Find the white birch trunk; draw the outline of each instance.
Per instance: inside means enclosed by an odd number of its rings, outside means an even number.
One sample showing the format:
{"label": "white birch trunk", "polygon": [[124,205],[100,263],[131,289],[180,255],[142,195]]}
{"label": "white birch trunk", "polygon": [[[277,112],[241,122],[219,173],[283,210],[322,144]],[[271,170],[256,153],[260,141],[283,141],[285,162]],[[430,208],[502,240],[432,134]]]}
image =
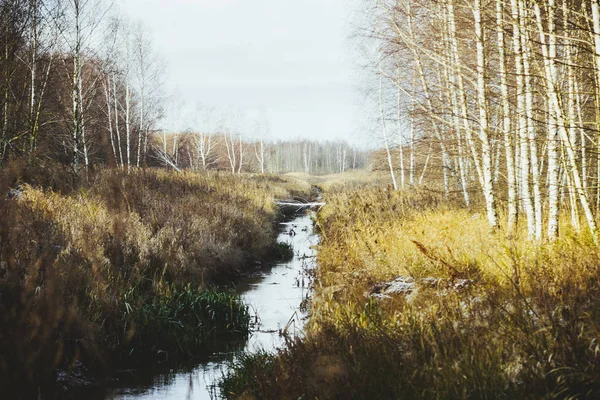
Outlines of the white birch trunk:
{"label": "white birch trunk", "polygon": [[475,21],[475,31],[477,38],[477,86],[480,133],[479,132],[482,150],[482,156],[483,188],[486,205],[487,216],[490,227],[495,230],[498,226],[498,220],[493,182],[491,158],[492,159],[490,142],[488,135],[488,116],[487,103],[485,89],[485,64],[484,33],[481,18],[481,0],[475,0],[473,12]]}
{"label": "white birch trunk", "polygon": [[255,154],[259,167],[261,174],[265,174],[265,157],[264,144],[264,140],[260,139],[259,143],[255,146]]}
{"label": "white birch trunk", "polygon": [[83,107],[84,102],[83,101],[83,81],[82,74],[80,74],[79,81],[79,88],[80,86],[79,95],[79,102],[81,109],[80,113],[81,117],[80,121],[80,125],[83,150],[84,160],[84,165],[87,172],[89,165],[88,146],[86,138],[86,126]]}
{"label": "white birch trunk", "polygon": [[454,74],[458,88],[458,98],[460,106],[460,117],[463,125],[463,129],[475,168],[481,189],[485,188],[484,177],[481,165],[480,157],[473,137],[468,110],[467,92],[465,88],[459,51],[458,41],[456,37],[456,26],[455,17],[454,0],[449,0],[444,14],[448,22],[450,44],[451,46],[454,65]]}
{"label": "white birch trunk", "polygon": [[[465,204],[468,208],[470,205],[470,197],[468,189],[468,174],[466,169],[460,118],[460,108],[455,87],[456,84],[454,75],[450,72],[448,66],[445,69],[446,74],[445,79],[447,96],[452,106],[452,113],[457,150],[457,158],[456,162],[459,173],[459,183]],[[447,54],[451,57],[452,52],[451,48],[447,48]],[[450,42],[446,36],[447,44],[450,45]]]}
{"label": "white birch trunk", "polygon": [[379,108],[382,128],[382,132],[387,159],[388,166],[394,189],[394,190],[398,190],[398,187],[395,174],[390,148],[386,126],[384,109],[383,108],[383,74],[380,60],[379,67],[380,71],[379,78]]}
{"label": "white birch trunk", "polygon": [[[8,114],[9,112],[9,99],[10,89],[9,85],[10,77],[10,73],[9,62],[5,62],[4,74],[5,86],[3,96],[3,108],[2,129],[2,133],[0,137],[0,143],[2,147],[2,152],[0,155],[0,167],[5,160],[8,138],[7,138],[9,118]],[[5,38],[4,45],[4,60],[9,60],[9,30],[8,13],[5,14],[4,29]]]}
{"label": "white birch trunk", "polygon": [[398,141],[399,160],[400,168],[400,187],[403,188],[405,187],[405,170],[404,151],[403,146],[404,148],[404,143],[403,136],[401,132],[401,106],[400,101],[401,99],[400,94],[399,84],[396,95],[397,99],[397,111],[396,120],[399,140]]}
{"label": "white birch trunk", "polygon": [[533,109],[533,97],[532,78],[530,62],[531,58],[531,50],[529,44],[529,36],[527,26],[527,18],[525,4],[524,0],[519,0],[519,14],[521,31],[520,36],[522,55],[523,71],[525,87],[525,107],[527,127],[527,136],[530,159],[529,164],[531,174],[533,190],[533,195],[535,235],[536,240],[541,240],[543,234],[542,197],[541,199],[539,164],[536,137],[534,112]]}
{"label": "white birch trunk", "polygon": [[521,21],[518,0],[511,0],[511,13],[513,21],[513,48],[515,55],[515,65],[517,88],[517,110],[519,123],[517,129],[519,140],[519,161],[520,167],[519,182],[521,199],[527,220],[528,236],[531,239],[535,237],[536,232],[535,215],[531,197],[529,181],[530,162],[527,129],[527,123],[525,107],[526,100],[524,91],[525,85],[523,77],[523,55],[521,43]]}
{"label": "white birch trunk", "polygon": [[413,94],[411,111],[410,114],[410,159],[409,182],[412,187],[415,183],[415,139],[416,141],[415,134],[415,127],[414,114],[415,110],[414,103],[414,94]]}
{"label": "white birch trunk", "polygon": [[[117,146],[119,155],[120,165],[121,168],[124,168],[124,160],[122,150],[122,145],[120,131],[119,118],[118,95],[116,83],[116,78],[113,72],[113,97],[114,101],[115,123],[115,129],[117,140]],[[166,141],[165,143],[165,154],[166,152]]]}
{"label": "white birch trunk", "polygon": [[239,157],[238,174],[241,174],[243,165],[243,143],[241,133],[239,136]]}
{"label": "white birch trunk", "polygon": [[427,171],[431,156],[433,147],[433,142],[430,142],[430,144],[428,152],[424,165],[423,169],[418,182],[419,185],[422,185],[426,172]]}
{"label": "white birch trunk", "polygon": [[131,168],[131,121],[130,123],[131,115],[131,91],[129,79],[129,76],[126,76],[125,89],[125,114],[126,136],[126,150],[127,168],[128,173]]}
{"label": "white birch trunk", "polygon": [[38,11],[37,0],[31,0],[30,3],[31,31],[31,60],[30,89],[30,154],[35,151],[37,136],[37,122],[38,120],[36,110],[36,84],[37,62],[37,49],[38,43],[37,39],[38,35],[37,29],[38,15]]}
{"label": "white birch trunk", "polygon": [[[595,52],[594,53],[596,85],[595,99],[596,103],[596,128],[600,131],[600,0],[591,0],[592,18],[594,45]],[[596,196],[596,209],[600,208],[600,135],[597,140],[597,144],[596,148],[598,152],[597,161],[597,178],[596,185],[597,183]]]}
{"label": "white birch trunk", "polygon": [[570,138],[566,128],[565,120],[556,89],[558,79],[555,61],[556,55],[556,36],[554,26],[554,18],[555,0],[548,0],[549,9],[548,24],[548,43],[547,48],[543,27],[539,5],[535,2],[534,7],[540,33],[540,39],[547,68],[549,96],[551,109],[555,114],[558,127],[558,132],[564,146],[567,156],[568,169],[573,183],[574,189],[578,196],[591,234],[596,243],[598,239],[597,230],[595,219],[591,210],[590,204],[582,185],[581,177],[577,167],[575,150],[570,142]]}
{"label": "white birch trunk", "polygon": [[80,98],[79,94],[81,91],[80,83],[81,67],[80,52],[81,40],[80,25],[79,0],[74,0],[73,4],[74,8],[75,24],[75,44],[73,52],[73,75],[72,112],[73,110],[72,119],[73,128],[72,159],[73,169],[76,174],[79,168],[79,141],[81,134],[80,117],[81,109]]}
{"label": "white birch trunk", "polygon": [[145,128],[144,107],[144,90],[142,85],[140,96],[139,124],[138,140],[137,149],[137,156],[136,167],[139,168],[141,164],[141,157],[142,139],[146,132]]}
{"label": "white birch trunk", "polygon": [[574,82],[575,97],[577,116],[580,136],[581,154],[582,183],[585,191],[589,196],[588,187],[588,173],[587,150],[587,142],[583,119],[582,110],[581,96],[577,79],[575,79]]}
{"label": "white birch trunk", "polygon": [[502,127],[504,142],[506,165],[508,191],[507,218],[507,230],[510,235],[514,232],[518,217],[515,165],[513,150],[512,146],[511,127],[510,107],[506,68],[506,55],[504,31],[504,13],[503,0],[496,0],[496,19],[497,41],[499,56],[500,81],[502,108]]}
{"label": "white birch trunk", "polygon": [[235,145],[233,133],[225,133],[224,136],[226,150],[228,159],[232,174],[235,174],[236,170],[236,166],[237,156],[235,149]]}
{"label": "white birch trunk", "polygon": [[110,137],[111,146],[116,165],[118,165],[118,161],[116,149],[115,144],[113,127],[112,120],[112,112],[110,90],[110,82],[108,74],[107,75],[106,80],[103,84],[104,91],[107,108],[107,115],[108,129]]}

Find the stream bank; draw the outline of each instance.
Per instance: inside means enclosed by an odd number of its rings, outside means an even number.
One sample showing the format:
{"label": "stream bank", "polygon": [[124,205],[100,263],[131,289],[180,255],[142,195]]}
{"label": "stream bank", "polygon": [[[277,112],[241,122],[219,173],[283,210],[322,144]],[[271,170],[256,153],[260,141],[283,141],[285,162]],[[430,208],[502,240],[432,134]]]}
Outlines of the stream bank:
{"label": "stream bank", "polygon": [[314,231],[311,214],[300,214],[290,221],[281,223],[277,242],[291,245],[294,254],[290,261],[268,266],[241,280],[236,286],[236,290],[250,309],[253,319],[253,330],[247,341],[233,341],[225,340],[219,344],[213,353],[208,354],[195,365],[170,365],[166,362],[162,365],[149,368],[119,371],[118,377],[102,397],[106,400],[128,400],[184,398],[198,400],[218,397],[217,381],[226,374],[231,363],[244,354],[262,351],[274,351],[285,344],[286,337],[292,338],[301,335],[306,317],[304,305],[311,292],[312,284],[312,271],[315,266],[316,254],[314,247],[320,239]]}

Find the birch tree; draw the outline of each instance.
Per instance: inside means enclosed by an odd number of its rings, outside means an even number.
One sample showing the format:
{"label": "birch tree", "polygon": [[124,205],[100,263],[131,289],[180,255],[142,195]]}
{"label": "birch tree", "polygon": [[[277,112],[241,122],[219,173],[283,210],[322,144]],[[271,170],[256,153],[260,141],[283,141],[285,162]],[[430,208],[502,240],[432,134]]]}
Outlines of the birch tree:
{"label": "birch tree", "polygon": [[72,60],[71,79],[72,86],[71,95],[71,106],[72,166],[75,173],[79,172],[81,142],[84,131],[84,98],[83,75],[84,53],[91,50],[96,33],[111,5],[106,5],[102,0],[70,0],[64,4],[65,8],[63,12],[66,17],[66,29],[61,29],[64,34],[66,47],[70,50]]}
{"label": "birch tree", "polygon": [[266,112],[267,109],[261,108],[259,115],[255,123],[255,134],[257,138],[257,141],[254,146],[254,151],[257,163],[261,174],[265,173],[266,162],[265,149],[265,139],[269,137],[270,131],[270,126]]}
{"label": "birch tree", "polygon": [[[377,43],[380,58],[372,63],[378,70],[378,75],[395,84],[398,93],[410,98],[410,107],[406,107],[406,117],[410,122],[411,146],[419,142],[429,146],[420,181],[429,168],[442,168],[444,191],[448,194],[448,177],[454,177],[468,206],[469,200],[468,181],[475,177],[479,182],[490,228],[498,228],[498,188],[506,186],[507,232],[514,233],[520,208],[526,218],[528,236],[539,241],[544,237],[543,221],[547,220],[547,238],[553,241],[559,233],[560,192],[571,193],[572,224],[577,228],[580,208],[593,237],[597,236],[595,218],[589,196],[588,171],[590,167],[588,147],[591,143],[598,148],[598,124],[600,112],[600,13],[598,0],[580,4],[563,0],[558,7],[555,0],[544,2],[529,0],[437,0],[375,0],[367,9],[372,16],[373,24],[364,35]],[[412,76],[398,74],[398,65],[413,66]],[[380,78],[376,91],[380,105],[385,104]],[[416,136],[417,117],[423,131],[430,131],[431,135]],[[600,160],[594,159],[599,174],[595,179],[600,183]],[[379,106],[379,120],[387,120]],[[597,202],[600,205],[600,190],[596,190]],[[593,79],[585,72],[594,70]],[[385,155],[389,146],[383,143]],[[409,181],[415,180],[411,171]]]}

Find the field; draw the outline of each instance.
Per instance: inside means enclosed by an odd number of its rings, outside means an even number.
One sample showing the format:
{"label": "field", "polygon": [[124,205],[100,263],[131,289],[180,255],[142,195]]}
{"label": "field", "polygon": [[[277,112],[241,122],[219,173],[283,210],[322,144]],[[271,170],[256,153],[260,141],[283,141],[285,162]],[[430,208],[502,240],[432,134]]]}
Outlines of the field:
{"label": "field", "polygon": [[445,200],[432,191],[417,189],[395,192],[388,187],[361,183],[354,179],[350,185],[326,183],[324,199],[327,204],[318,215],[316,223],[322,234],[318,258],[319,269],[307,337],[293,342],[278,354],[260,354],[241,359],[221,385],[228,398],[250,398],[293,399],[302,398],[413,399],[498,398],[599,398],[600,387],[600,250],[585,233],[562,232],[561,239],[551,244],[528,242],[522,226],[510,239],[504,231],[490,232],[484,215],[476,209],[468,210]]}

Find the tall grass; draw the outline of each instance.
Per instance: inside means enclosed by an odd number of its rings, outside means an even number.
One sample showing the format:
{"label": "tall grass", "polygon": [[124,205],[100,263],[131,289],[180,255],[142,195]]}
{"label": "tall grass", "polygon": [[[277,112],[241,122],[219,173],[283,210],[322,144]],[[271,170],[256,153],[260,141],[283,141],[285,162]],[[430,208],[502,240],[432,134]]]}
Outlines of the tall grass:
{"label": "tall grass", "polygon": [[[319,268],[307,338],[293,343],[276,356],[247,364],[244,373],[231,376],[223,383],[229,398],[252,396],[259,398],[405,398],[410,399],[499,398],[599,398],[600,389],[600,250],[586,234],[565,232],[557,243],[530,243],[520,234],[510,239],[503,232],[489,233],[484,215],[461,209],[425,191],[398,192],[372,187],[357,191],[338,188],[325,194],[327,204],[317,218],[323,237],[318,256]],[[415,288],[408,294],[391,294],[383,299],[370,296],[379,283],[393,280],[400,276],[414,278]]]}
{"label": "tall grass", "polygon": [[[277,212],[272,199],[285,197],[295,190],[304,190],[295,181],[245,175],[174,173],[157,170],[140,170],[127,174],[113,170],[90,171],[87,176],[76,178],[53,164],[46,170],[28,166],[13,166],[6,169],[0,178],[0,347],[0,388],[14,387],[27,398],[26,388],[37,391],[38,387],[52,384],[57,367],[67,368],[76,361],[82,361],[97,373],[103,373],[112,356],[145,355],[159,351],[172,355],[193,353],[221,334],[246,335],[250,315],[236,294],[212,288],[231,280],[270,254],[275,245]],[[9,189],[18,184],[20,189],[8,197]]]}

